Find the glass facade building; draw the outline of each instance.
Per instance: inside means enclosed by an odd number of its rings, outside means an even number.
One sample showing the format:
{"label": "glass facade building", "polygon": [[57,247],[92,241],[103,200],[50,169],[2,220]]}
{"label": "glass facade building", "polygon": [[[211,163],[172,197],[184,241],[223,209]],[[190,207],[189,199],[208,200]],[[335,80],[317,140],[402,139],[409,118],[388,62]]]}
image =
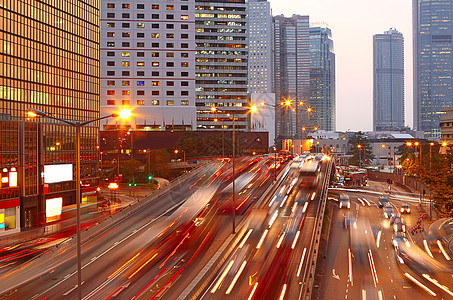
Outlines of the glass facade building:
{"label": "glass facade building", "polygon": [[440,124],[441,109],[453,106],[453,10],[453,1],[449,0],[413,0],[413,68],[414,74],[413,78],[414,82],[414,128],[432,137],[440,137]]}
{"label": "glass facade building", "polygon": [[[195,0],[195,86],[197,117],[197,130],[231,130],[233,121],[227,114],[234,113],[236,119],[235,128],[240,131],[249,129],[247,90],[248,63],[247,38],[247,5],[245,0]],[[217,107],[220,111],[212,114],[211,107]]]}
{"label": "glass facade building", "polygon": [[331,131],[335,131],[336,127],[335,111],[336,107],[335,88],[335,57],[333,40],[331,31],[326,24],[314,24],[309,27],[310,39],[310,112],[305,111],[306,119],[309,125],[307,127],[312,128],[316,127],[320,130]]}
{"label": "glass facade building", "polygon": [[[48,199],[61,198],[62,205],[75,204],[75,180],[52,183],[45,183],[44,167],[49,165],[72,164],[74,175],[76,156],[76,129],[45,117],[27,120],[26,110],[30,108],[37,109],[56,117],[72,121],[88,121],[99,117],[99,16],[98,1],[94,0],[53,1],[49,2],[34,1],[0,0],[0,38],[2,45],[0,52],[0,133],[2,141],[0,148],[0,166],[2,170],[2,189],[0,201],[0,221],[2,212],[11,219],[12,210],[6,211],[12,204],[16,209],[15,220],[16,228],[37,226],[46,222],[46,205]],[[82,192],[86,196],[88,187],[96,186],[98,175],[97,164],[99,156],[98,151],[99,123],[93,123],[81,129],[81,151],[82,161],[81,174],[84,188]],[[17,185],[12,187],[4,178],[17,171]],[[10,225],[0,224],[0,235]]]}
{"label": "glass facade building", "polygon": [[[310,51],[309,28],[309,16],[304,16],[294,15],[288,18],[281,15],[273,17],[273,28],[274,38],[273,42],[274,52],[273,58],[274,66],[274,75],[273,84],[276,102],[277,102],[276,140],[299,138],[304,135],[304,129],[308,129],[308,124],[304,123],[303,117],[309,104],[310,92]],[[291,101],[291,106],[283,106],[278,104],[287,100]]]}
{"label": "glass facade building", "polygon": [[383,34],[377,34],[373,36],[373,130],[377,131],[386,130],[402,130],[404,126],[404,39],[402,34],[395,29],[391,29]]}

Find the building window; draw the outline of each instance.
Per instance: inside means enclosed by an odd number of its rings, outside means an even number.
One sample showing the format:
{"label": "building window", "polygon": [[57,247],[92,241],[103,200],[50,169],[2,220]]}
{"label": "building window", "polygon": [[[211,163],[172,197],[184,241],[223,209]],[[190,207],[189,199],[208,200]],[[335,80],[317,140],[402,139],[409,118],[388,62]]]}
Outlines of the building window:
{"label": "building window", "polygon": [[181,8],[181,10],[188,10],[188,6],[186,5],[182,5]]}
{"label": "building window", "polygon": [[174,100],[168,100],[166,101],[167,105],[171,106],[174,105]]}
{"label": "building window", "polygon": [[107,66],[115,66],[115,61],[107,61]]}
{"label": "building window", "polygon": [[145,24],[143,23],[137,23],[137,28],[145,28]]}
{"label": "building window", "polygon": [[115,32],[107,32],[107,37],[115,37]]}
{"label": "building window", "polygon": [[152,47],[155,48],[159,48],[159,43],[152,43]]}
{"label": "building window", "polygon": [[137,71],[137,76],[145,76],[145,72],[143,71]]}
{"label": "building window", "polygon": [[174,81],[167,81],[166,84],[168,86],[174,86]]}
{"label": "building window", "polygon": [[159,19],[159,14],[152,14],[152,19]]}
{"label": "building window", "polygon": [[158,96],[159,95],[159,91],[152,91],[152,95],[154,96]]}
{"label": "building window", "polygon": [[181,39],[188,39],[188,34],[181,34]]}
{"label": "building window", "polygon": [[159,83],[161,82],[157,81],[152,81],[152,86],[159,86]]}
{"label": "building window", "polygon": [[137,66],[141,67],[145,66],[145,62],[141,61],[139,61],[138,63],[137,61]]}
{"label": "building window", "polygon": [[130,47],[130,43],[128,42],[122,42],[122,47]]}
{"label": "building window", "polygon": [[143,42],[137,42],[137,47],[144,47],[145,45],[145,43]]}
{"label": "building window", "polygon": [[167,20],[171,20],[174,19],[174,15],[170,14],[167,14],[166,17]]}
{"label": "building window", "polygon": [[107,76],[115,76],[115,71],[107,71]]}
{"label": "building window", "polygon": [[130,57],[130,52],[122,52],[122,57]]}
{"label": "building window", "polygon": [[137,14],[137,19],[144,19],[144,14]]}
{"label": "building window", "polygon": [[122,90],[122,95],[130,95],[130,90]]}
{"label": "building window", "polygon": [[130,66],[130,61],[122,61],[122,66],[126,67]]}
{"label": "building window", "polygon": [[138,90],[137,93],[137,95],[145,95],[145,91],[143,90]]}
{"label": "building window", "polygon": [[159,62],[152,62],[152,66],[155,67],[159,67]]}
{"label": "building window", "polygon": [[189,92],[187,91],[181,91],[181,96],[188,96],[189,94]]}
{"label": "building window", "polygon": [[137,105],[145,105],[145,101],[143,100],[137,100]]}
{"label": "building window", "polygon": [[151,37],[154,38],[159,38],[159,33],[152,33]]}
{"label": "building window", "polygon": [[140,32],[138,33],[137,34],[137,38],[144,38],[145,37],[145,33]]}
{"label": "building window", "polygon": [[115,81],[107,81],[107,86],[114,86],[115,85]]}
{"label": "building window", "polygon": [[130,32],[122,32],[122,36],[123,38],[127,38],[130,37]]}
{"label": "building window", "polygon": [[181,62],[181,67],[188,67],[189,65],[189,63],[187,62]]}
{"label": "building window", "polygon": [[152,57],[159,57],[159,52],[152,52]]}
{"label": "building window", "polygon": [[145,8],[145,4],[137,4],[137,9],[144,9]]}
{"label": "building window", "polygon": [[107,13],[107,18],[115,18],[115,13]]}
{"label": "building window", "polygon": [[174,43],[166,43],[166,47],[169,48],[174,48]]}
{"label": "building window", "polygon": [[113,42],[107,42],[107,47],[115,47],[115,43]]}
{"label": "building window", "polygon": [[166,5],[166,10],[174,10],[174,6],[172,5]]}
{"label": "building window", "polygon": [[181,105],[185,106],[188,105],[189,105],[189,101],[187,100],[181,100]]}
{"label": "building window", "polygon": [[170,77],[174,76],[174,72],[166,72],[166,76],[170,76]]}
{"label": "building window", "polygon": [[122,76],[130,76],[130,71],[122,71]]}
{"label": "building window", "polygon": [[122,23],[122,28],[130,28],[130,23]]}
{"label": "building window", "polygon": [[181,58],[188,58],[189,56],[189,54],[185,52],[182,52],[181,54]]}
{"label": "building window", "polygon": [[188,48],[188,43],[181,43],[181,48]]}
{"label": "building window", "polygon": [[152,26],[153,29],[158,29],[159,28],[159,24],[157,23],[153,23]]}
{"label": "building window", "polygon": [[166,57],[174,57],[174,53],[172,52],[167,52],[166,55]]}
{"label": "building window", "polygon": [[157,71],[152,71],[152,76],[159,76],[159,72]]}
{"label": "building window", "polygon": [[137,57],[145,57],[145,53],[143,52],[137,52]]}
{"label": "building window", "polygon": [[181,76],[184,77],[188,77],[188,72],[181,72]]}
{"label": "building window", "polygon": [[137,86],[144,86],[144,81],[137,81]]}
{"label": "building window", "polygon": [[168,67],[174,67],[174,62],[167,62],[166,65]]}
{"label": "building window", "polygon": [[130,9],[130,4],[123,3],[122,6],[123,9]]}
{"label": "building window", "polygon": [[166,38],[174,38],[174,34],[172,33],[167,33],[166,36]]}
{"label": "building window", "polygon": [[110,28],[115,28],[115,23],[107,23],[107,27]]}
{"label": "building window", "polygon": [[107,90],[107,95],[115,95],[115,90]]}
{"label": "building window", "polygon": [[130,100],[122,100],[122,105],[129,106],[130,104]]}
{"label": "building window", "polygon": [[187,15],[181,15],[181,20],[188,20],[189,18],[189,16]]}
{"label": "building window", "polygon": [[122,81],[122,86],[130,86],[130,81]]}
{"label": "building window", "polygon": [[107,105],[115,105],[115,100],[107,100]]}
{"label": "building window", "polygon": [[122,18],[130,18],[130,14],[128,13],[122,13]]}
{"label": "building window", "polygon": [[159,5],[155,4],[153,4],[152,7],[152,9],[157,9],[155,10],[159,9]]}
{"label": "building window", "polygon": [[181,24],[181,29],[188,29],[188,24]]}
{"label": "building window", "polygon": [[115,3],[107,3],[107,8],[115,8]]}
{"label": "building window", "polygon": [[169,29],[174,29],[174,24],[166,24],[166,28]]}
{"label": "building window", "polygon": [[153,105],[159,105],[159,100],[152,100],[151,103]]}
{"label": "building window", "polygon": [[188,84],[189,86],[188,81],[181,81],[181,86],[188,86]]}

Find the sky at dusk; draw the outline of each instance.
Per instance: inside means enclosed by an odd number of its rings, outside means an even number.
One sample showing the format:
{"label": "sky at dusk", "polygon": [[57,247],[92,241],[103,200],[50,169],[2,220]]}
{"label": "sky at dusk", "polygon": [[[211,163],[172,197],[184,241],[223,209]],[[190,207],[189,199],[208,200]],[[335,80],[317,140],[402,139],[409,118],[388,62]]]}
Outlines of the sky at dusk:
{"label": "sky at dusk", "polygon": [[336,128],[339,132],[348,130],[355,131],[361,130],[366,131],[372,130],[373,122],[372,108],[373,98],[373,55],[372,40],[374,34],[381,33],[393,27],[403,34],[405,51],[405,124],[412,127],[413,123],[412,82],[412,0],[387,0],[375,1],[353,0],[297,0],[270,0],[273,16],[282,14],[289,18],[292,14],[309,15],[310,23],[325,22],[331,27],[336,57]]}

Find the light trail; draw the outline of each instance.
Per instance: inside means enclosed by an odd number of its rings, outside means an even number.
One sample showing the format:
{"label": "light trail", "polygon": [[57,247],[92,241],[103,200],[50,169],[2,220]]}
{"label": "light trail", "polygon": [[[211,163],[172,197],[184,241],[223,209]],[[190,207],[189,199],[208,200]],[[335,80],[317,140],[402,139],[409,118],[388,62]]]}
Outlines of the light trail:
{"label": "light trail", "polygon": [[304,248],[302,256],[300,262],[299,267],[297,273],[298,278],[300,275],[301,270],[303,263],[306,252],[306,248]]}
{"label": "light trail", "polygon": [[269,226],[269,228],[271,228],[276,219],[278,215],[278,210],[276,210],[272,216],[268,224]]}
{"label": "light trail", "polygon": [[294,202],[293,206],[291,210],[291,211],[293,214],[298,204],[297,202]]}
{"label": "light trail", "polygon": [[132,274],[127,278],[129,279],[131,278],[137,273],[144,267],[152,260],[157,256],[160,251],[160,250],[156,253],[141,266]]}
{"label": "light trail", "polygon": [[362,291],[362,300],[366,300],[366,292],[363,288]]}
{"label": "light trail", "polygon": [[249,237],[251,233],[253,230],[254,229],[249,229],[249,230],[246,235],[242,241],[239,246],[239,248],[242,248],[244,245],[246,241]]}
{"label": "light trail", "polygon": [[276,246],[276,248],[279,248],[281,244],[282,243],[285,236],[285,233],[283,233],[280,238]]}
{"label": "light trail", "polygon": [[297,242],[298,238],[300,234],[300,230],[298,231],[297,232],[292,245],[291,248],[292,249],[294,249]]}
{"label": "light trail", "polygon": [[251,300],[253,296],[254,292],[255,292],[258,285],[258,282],[256,282],[249,296],[248,300]]}
{"label": "light trail", "polygon": [[274,202],[277,197],[277,195],[275,195],[270,202],[268,206],[271,207],[272,203]]}
{"label": "light trail", "polygon": [[316,192],[313,192],[312,196],[311,197],[311,201],[314,200],[315,196],[316,196]]}
{"label": "light trail", "polygon": [[143,252],[141,251],[138,253],[124,264],[113,273],[109,276],[108,275],[108,279],[109,279],[117,273],[127,265],[131,262]]}
{"label": "light trail", "polygon": [[280,295],[279,300],[283,300],[286,292],[287,286],[287,284],[284,284]]}
{"label": "light trail", "polygon": [[225,293],[226,295],[230,294],[235,285],[237,281],[244,269],[246,264],[247,264],[247,261],[244,260],[240,267],[240,268],[234,277],[233,280]]}
{"label": "light trail", "polygon": [[260,239],[256,247],[256,249],[259,249],[264,241],[265,238],[269,230],[267,229],[266,229]]}
{"label": "light trail", "polygon": [[453,294],[445,285],[441,285],[436,279],[432,278],[427,274],[422,274],[422,276],[432,283],[446,292],[452,296],[453,296]]}
{"label": "light trail", "polygon": [[376,241],[377,248],[381,247],[380,246],[380,240],[382,231],[381,229],[378,233]]}
{"label": "light trail", "polygon": [[305,202],[303,208],[302,213],[305,213],[308,206],[308,202]]}
{"label": "light trail", "polygon": [[430,250],[426,240],[423,240],[424,247],[426,251],[430,257],[434,258],[431,251]]}
{"label": "light trail", "polygon": [[374,282],[375,287],[377,287],[378,282],[379,283],[377,274],[374,262],[373,256],[371,250],[369,250],[368,255],[370,266]]}
{"label": "light trail", "polygon": [[280,208],[283,207],[283,206],[285,203],[288,197],[288,195],[286,195],[283,199],[280,205]]}
{"label": "light trail", "polygon": [[448,261],[451,260],[451,259],[445,250],[440,241],[441,240],[437,240],[437,243],[441,251],[444,256]]}
{"label": "light trail", "polygon": [[349,273],[349,277],[351,284],[352,287],[353,285],[353,281],[352,264],[352,257],[350,249],[348,249],[348,259]]}
{"label": "light trail", "polygon": [[222,274],[214,286],[210,291],[212,294],[216,292],[216,291],[219,287],[228,273],[232,266],[234,262],[234,260],[231,260],[229,264],[227,266]]}
{"label": "light trail", "polygon": [[437,296],[437,294],[435,293],[427,287],[413,277],[409,274],[408,273],[404,273],[405,276],[420,287],[428,293],[433,296]]}

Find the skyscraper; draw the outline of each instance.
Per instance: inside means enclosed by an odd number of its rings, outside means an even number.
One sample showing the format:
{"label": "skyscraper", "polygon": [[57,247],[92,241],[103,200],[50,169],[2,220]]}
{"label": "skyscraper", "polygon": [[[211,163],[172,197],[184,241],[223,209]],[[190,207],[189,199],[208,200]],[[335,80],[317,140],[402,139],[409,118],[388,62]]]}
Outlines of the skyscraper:
{"label": "skyscraper", "polygon": [[108,130],[129,129],[151,131],[180,130],[190,130],[195,129],[196,118],[195,99],[195,26],[194,0],[177,0],[170,2],[163,0],[150,2],[142,0],[133,0],[126,2],[115,0],[101,0],[101,114],[109,114],[121,107],[133,108],[133,119],[121,122],[112,118],[102,122],[101,129]]}
{"label": "skyscraper", "polygon": [[[0,188],[0,235],[16,231],[23,227],[33,227],[58,218],[58,214],[50,215],[51,211],[58,212],[61,206],[76,203],[75,191],[77,182],[74,178],[76,157],[76,136],[74,128],[52,119],[40,118],[26,120],[26,111],[30,108],[38,109],[50,115],[74,122],[88,121],[99,117],[99,42],[97,33],[99,29],[99,11],[98,2],[94,0],[65,0],[49,2],[43,1],[28,1],[4,0],[0,6],[1,47],[0,52],[0,165],[2,172],[2,182]],[[81,160],[82,197],[87,200],[89,189],[94,189],[95,195],[98,182],[98,168],[99,122],[95,122],[81,128]]]}
{"label": "skyscraper", "polygon": [[304,126],[301,114],[308,103],[310,96],[310,65],[309,16],[294,15],[289,18],[280,15],[273,17],[274,45],[274,53],[273,57],[274,65],[274,87],[275,97],[277,104],[287,101],[288,105],[277,105],[277,139],[286,139],[297,138],[303,136],[303,130]]}
{"label": "skyscraper", "polygon": [[413,34],[414,106],[414,126],[416,130],[424,131],[427,134],[433,136],[440,136],[440,131],[439,126],[441,111],[444,108],[453,106],[453,1],[449,0],[413,0]]}
{"label": "skyscraper", "polygon": [[321,130],[330,131],[335,131],[335,102],[335,56],[331,30],[328,28],[327,24],[312,24],[309,29],[310,35],[310,95],[309,106],[302,110],[302,123],[307,120],[309,128],[316,127]]}
{"label": "skyscraper", "polygon": [[401,130],[404,126],[404,39],[402,34],[395,29],[392,28],[382,34],[377,34],[373,36],[373,129],[378,131],[381,130]]}
{"label": "skyscraper", "polygon": [[[235,126],[237,130],[248,130],[247,99],[247,35],[246,10],[247,6],[245,0],[218,0],[214,1],[196,0],[195,7],[195,85],[197,116],[197,130],[211,130],[232,129],[233,119],[226,114],[235,114],[236,120]],[[211,112],[211,106],[220,109],[217,113]]]}

